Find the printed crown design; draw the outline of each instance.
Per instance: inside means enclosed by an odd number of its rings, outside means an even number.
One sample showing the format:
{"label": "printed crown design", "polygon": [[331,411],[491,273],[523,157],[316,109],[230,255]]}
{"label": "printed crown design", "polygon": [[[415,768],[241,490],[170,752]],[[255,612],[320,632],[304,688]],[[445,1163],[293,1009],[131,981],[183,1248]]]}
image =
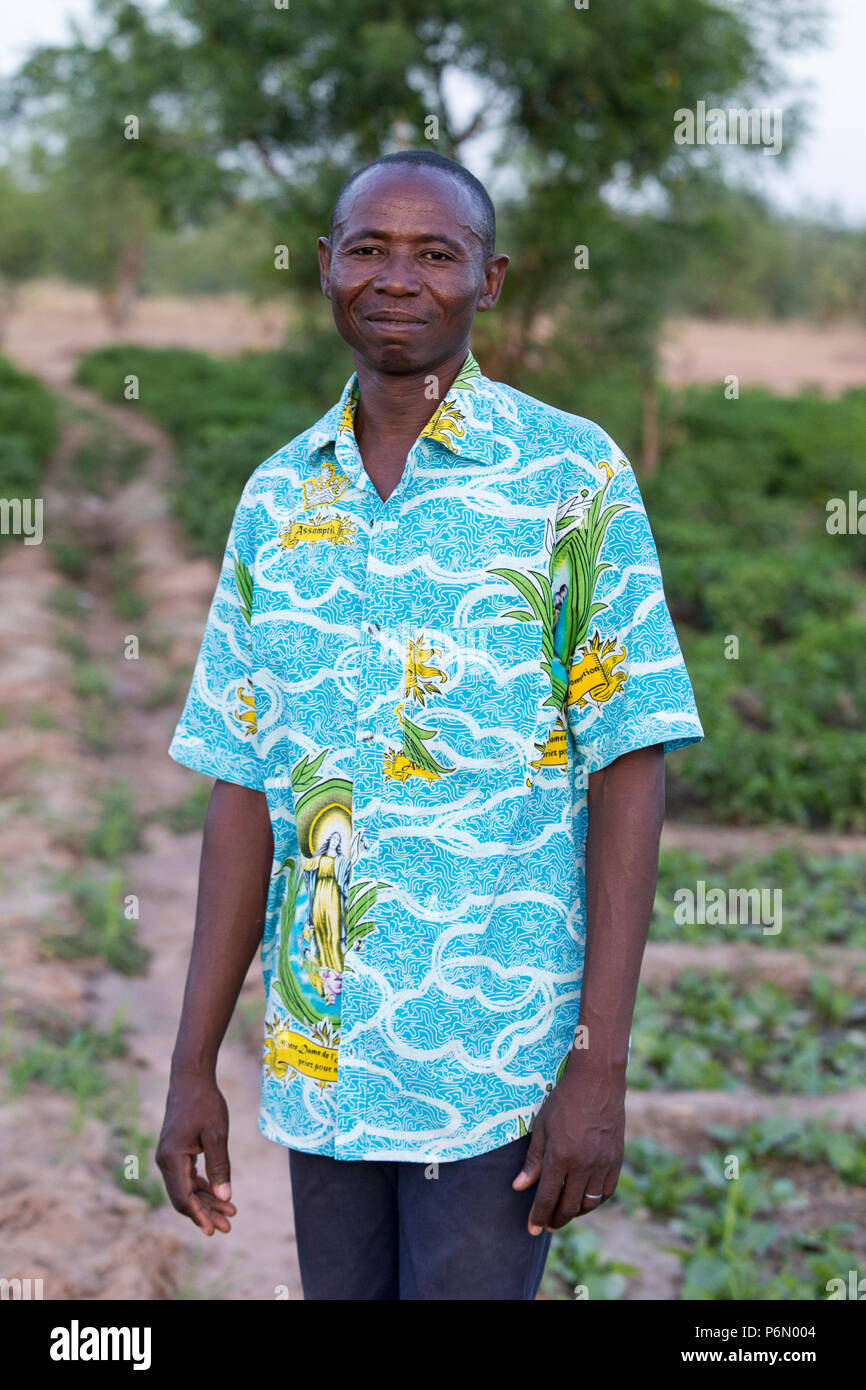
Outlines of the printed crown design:
{"label": "printed crown design", "polygon": [[323,465],[321,473],[305,481],[303,485],[304,500],[306,509],[334,503],[346,490],[349,484],[348,476],[344,474],[337,474],[333,461],[326,461]]}

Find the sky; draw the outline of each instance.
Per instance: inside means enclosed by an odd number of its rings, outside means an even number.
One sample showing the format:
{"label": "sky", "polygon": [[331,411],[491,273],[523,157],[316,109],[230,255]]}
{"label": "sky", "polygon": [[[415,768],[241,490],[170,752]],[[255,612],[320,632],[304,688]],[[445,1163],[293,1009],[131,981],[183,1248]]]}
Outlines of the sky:
{"label": "sky", "polygon": [[[828,19],[824,46],[784,58],[792,83],[791,90],[805,98],[810,130],[790,164],[780,167],[772,157],[760,158],[760,184],[779,206],[792,213],[803,212],[811,216],[827,215],[851,225],[866,225],[866,117],[863,110],[864,60],[866,53],[866,0],[824,0]],[[7,6],[0,43],[0,72],[9,73],[35,44],[63,41],[71,17],[84,22],[91,10],[91,0],[29,0],[28,6]],[[771,104],[785,108],[788,89],[771,99]]]}

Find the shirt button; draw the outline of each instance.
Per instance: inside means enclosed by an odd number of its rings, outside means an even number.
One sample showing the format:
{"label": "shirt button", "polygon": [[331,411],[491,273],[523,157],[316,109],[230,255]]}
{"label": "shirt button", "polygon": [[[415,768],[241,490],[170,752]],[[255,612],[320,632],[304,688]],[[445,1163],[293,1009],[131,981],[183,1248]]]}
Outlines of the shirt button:
{"label": "shirt button", "polygon": [[375,622],[370,621],[367,625],[367,632],[371,635],[377,635],[380,631],[380,626]]}
{"label": "shirt button", "polygon": [[372,731],[368,729],[363,729],[359,731],[359,737],[361,741],[368,744],[373,741],[374,735]]}

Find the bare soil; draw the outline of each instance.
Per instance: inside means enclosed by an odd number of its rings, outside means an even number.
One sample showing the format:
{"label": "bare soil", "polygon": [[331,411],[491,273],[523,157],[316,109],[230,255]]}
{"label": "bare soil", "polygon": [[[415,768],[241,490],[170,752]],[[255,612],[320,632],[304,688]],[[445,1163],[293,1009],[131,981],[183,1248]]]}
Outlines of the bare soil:
{"label": "bare soil", "polygon": [[[80,423],[68,426],[44,490],[47,515],[63,506],[71,535],[105,535],[134,561],[147,616],[139,623],[116,617],[105,585],[88,581],[81,594],[88,649],[110,674],[116,722],[110,752],[97,756],[80,742],[70,660],[57,643],[63,624],[49,602],[67,582],[54,566],[47,547],[6,544],[0,552],[0,669],[6,717],[0,728],[0,887],[9,906],[2,929],[4,1003],[24,1037],[37,1037],[46,1010],[105,1029],[120,1008],[131,1026],[130,1055],[122,1064],[138,1088],[142,1130],[157,1134],[193,923],[200,835],[172,833],[154,819],[147,824],[144,849],[124,860],[124,889],[141,900],[140,940],[153,951],[147,974],[131,978],[107,970],[97,961],[62,961],[39,950],[46,932],[70,924],[65,879],[80,867],[82,827],[93,822],[93,789],[125,778],[142,818],[185,800],[198,780],[166,755],[178,702],[154,706],[149,698],[169,670],[177,674],[181,692],[194,660],[216,578],[214,566],[190,556],[171,516],[164,486],[173,466],[170,440],[141,414],[112,408],[69,385],[75,359],[84,350],[115,340],[89,291],[42,283],[27,287],[3,348],[21,366],[148,447],[136,480],[110,499],[70,493],[57,485],[82,436]],[[245,987],[241,1017],[224,1044],[219,1077],[230,1107],[234,1195],[239,1211],[231,1236],[207,1239],[167,1206],[155,1210],[110,1179],[111,1128],[90,1115],[79,1128],[71,1099],[35,1084],[19,1099],[4,1095],[0,1164],[0,1233],[5,1277],[43,1277],[47,1299],[272,1298],[279,1285],[300,1298],[285,1150],[258,1136],[259,1040],[260,981],[257,962]],[[811,383],[831,394],[866,382],[866,330],[691,322],[669,324],[664,347],[665,372],[670,382],[716,381],[733,372],[745,383],[791,392]],[[771,1097],[747,1093],[628,1093],[629,1130],[682,1149],[699,1145],[712,1123],[740,1124],[776,1111],[848,1125],[866,1120],[866,1089],[825,1096]],[[285,301],[253,306],[237,295],[185,301],[150,298],[139,303],[125,340],[225,352],[275,346],[283,336],[289,311]],[[672,981],[687,967],[715,965],[739,979],[770,978],[799,991],[817,962],[796,952],[657,944],[646,953],[645,978]],[[823,853],[864,853],[866,836],[810,835],[785,827],[758,830],[668,823],[664,840],[720,859],[795,843]],[[676,1298],[680,1263],[614,1204],[595,1216],[607,1257],[641,1266],[627,1298]],[[864,953],[827,949],[818,963],[837,983],[862,993]],[[844,1197],[825,1178],[812,1215],[844,1205]],[[143,632],[141,661],[122,660],[124,636]],[[51,713],[51,727],[33,721],[36,708]]]}

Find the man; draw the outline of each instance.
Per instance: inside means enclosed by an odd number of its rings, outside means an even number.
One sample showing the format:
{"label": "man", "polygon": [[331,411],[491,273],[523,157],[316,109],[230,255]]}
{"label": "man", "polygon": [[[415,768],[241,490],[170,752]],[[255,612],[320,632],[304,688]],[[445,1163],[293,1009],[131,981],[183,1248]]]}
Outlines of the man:
{"label": "man", "polygon": [[468,347],[474,315],[497,304],[509,257],[494,253],[494,212],[486,191],[462,166],[429,152],[406,152],[373,161],[345,184],[319,248],[322,285],[356,368],[335,407],[251,474],[237,507],[193,682],[169,751],[178,761],[217,778],[206,819],[195,937],[158,1158],[172,1202],[208,1234],[231,1229],[226,1107],[215,1080],[217,1052],[252,957],[261,942],[267,1002],[260,1130],[288,1148],[301,1275],[306,1299],[534,1299],[552,1232],[613,1195],[623,1155],[625,1073],[633,1008],[655,886],[664,797],[664,753],[700,739],[703,733],[663,591],[655,547],[632,468],[600,427],[485,378]]}

